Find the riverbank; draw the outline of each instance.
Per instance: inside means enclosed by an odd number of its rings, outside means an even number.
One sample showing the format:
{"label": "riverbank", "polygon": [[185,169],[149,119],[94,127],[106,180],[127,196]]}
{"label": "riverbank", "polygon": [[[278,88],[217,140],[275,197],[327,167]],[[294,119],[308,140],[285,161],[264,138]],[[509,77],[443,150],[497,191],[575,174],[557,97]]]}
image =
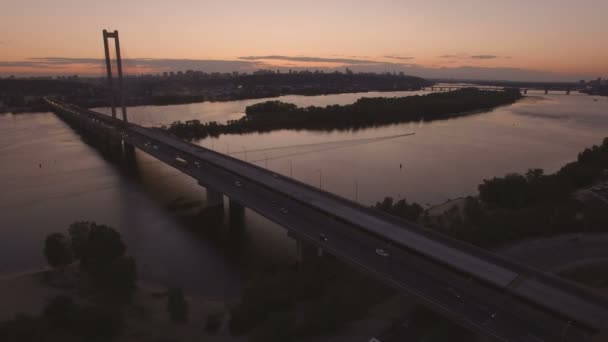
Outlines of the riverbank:
{"label": "riverbank", "polygon": [[490,110],[499,106],[511,104],[523,97],[516,89],[501,91],[487,91],[474,88],[466,88],[450,92],[391,98],[380,97],[359,99],[355,103],[346,105],[331,105],[324,107],[311,106],[303,108],[290,103],[285,103],[278,101],[269,101],[248,106],[244,117],[221,124],[214,121],[203,123],[196,119],[184,122],[178,121],[164,128],[174,135],[184,139],[204,138],[208,136],[216,137],[222,134],[242,134],[254,132],[266,132],[282,129],[331,130],[354,129],[408,122],[430,121],[468,115]]}
{"label": "riverbank", "polygon": [[[159,340],[200,341],[202,337],[209,341],[241,341],[243,338],[233,338],[227,331],[229,306],[237,299],[227,300],[192,294],[185,294],[189,309],[188,322],[182,323],[176,323],[172,322],[167,311],[167,288],[149,283],[138,283],[137,289],[134,293],[130,302],[124,309],[125,323],[125,330],[114,341]],[[0,277],[0,322],[7,321],[24,314],[33,317],[39,316],[53,299],[61,295],[73,298],[75,302],[86,303],[93,301],[86,293],[78,288],[58,286],[49,282],[48,279],[55,270],[39,270]],[[221,318],[217,331],[211,333],[205,329],[210,315],[216,315]],[[73,270],[66,270],[72,275]]]}

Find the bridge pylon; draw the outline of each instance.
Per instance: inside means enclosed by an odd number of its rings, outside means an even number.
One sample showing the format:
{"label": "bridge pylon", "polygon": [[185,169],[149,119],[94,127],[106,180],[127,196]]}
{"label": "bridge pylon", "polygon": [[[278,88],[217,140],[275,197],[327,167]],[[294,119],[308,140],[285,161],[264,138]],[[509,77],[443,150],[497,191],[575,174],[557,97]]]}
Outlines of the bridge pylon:
{"label": "bridge pylon", "polygon": [[113,85],[112,66],[108,42],[108,39],[113,38],[115,45],[115,52],[117,68],[119,88],[119,92],[120,104],[122,112],[122,119],[126,124],[127,120],[127,116],[124,98],[123,76],[122,69],[122,64],[118,31],[109,32],[104,29],[103,31],[103,35],[107,74],[111,97],[110,101],[111,105],[112,117],[116,119],[116,110],[115,106],[116,100],[116,93]]}

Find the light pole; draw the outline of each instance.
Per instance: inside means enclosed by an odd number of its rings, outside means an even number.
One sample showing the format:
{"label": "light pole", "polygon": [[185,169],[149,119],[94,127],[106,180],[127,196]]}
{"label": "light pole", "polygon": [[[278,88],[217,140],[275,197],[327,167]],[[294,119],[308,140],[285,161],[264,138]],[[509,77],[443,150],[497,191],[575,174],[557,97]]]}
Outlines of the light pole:
{"label": "light pole", "polygon": [[355,202],[358,202],[358,183],[355,179],[354,183],[355,189]]}
{"label": "light pole", "polygon": [[229,143],[227,142],[225,143],[227,147],[227,153],[225,154],[230,154],[229,149]]}
{"label": "light pole", "polygon": [[290,177],[293,178],[293,171],[292,173],[293,169],[292,161],[293,160],[289,159],[290,173]]}
{"label": "light pole", "polygon": [[265,154],[265,168],[268,169],[268,155],[266,151]]}
{"label": "light pole", "polygon": [[242,147],[244,151],[245,162],[246,160],[247,162],[247,150],[245,146],[242,146]]}

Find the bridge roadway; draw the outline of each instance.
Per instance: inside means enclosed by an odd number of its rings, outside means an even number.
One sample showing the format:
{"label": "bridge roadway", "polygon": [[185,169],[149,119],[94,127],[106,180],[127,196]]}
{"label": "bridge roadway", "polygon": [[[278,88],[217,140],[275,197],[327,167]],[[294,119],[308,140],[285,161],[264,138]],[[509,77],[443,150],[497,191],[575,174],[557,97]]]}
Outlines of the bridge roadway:
{"label": "bridge roadway", "polygon": [[[291,235],[314,245],[423,301],[427,305],[465,326],[503,341],[590,341],[595,332],[606,328],[608,317],[608,305],[606,300],[593,296],[577,287],[558,279],[504,259],[469,245],[446,238],[423,229],[411,223],[398,219],[240,160],[180,140],[161,131],[130,124],[124,125],[107,116],[66,104],[49,101],[61,115],[92,122],[100,129],[112,131],[133,146],[197,179],[202,184],[257,212],[289,230]],[[377,247],[384,250],[390,255],[385,258],[376,252]],[[175,161],[176,156],[188,161],[187,165]]]}

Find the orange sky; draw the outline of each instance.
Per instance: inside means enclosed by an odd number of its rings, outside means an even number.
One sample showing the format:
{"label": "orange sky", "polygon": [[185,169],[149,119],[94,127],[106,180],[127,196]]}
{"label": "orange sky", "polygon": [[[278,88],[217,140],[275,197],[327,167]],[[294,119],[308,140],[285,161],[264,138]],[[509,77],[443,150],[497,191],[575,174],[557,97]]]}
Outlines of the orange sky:
{"label": "orange sky", "polygon": [[[357,70],[387,71],[417,68],[422,72],[428,69],[465,67],[486,68],[512,68],[550,72],[579,77],[608,76],[608,0],[563,1],[559,0],[496,1],[492,0],[439,0],[417,1],[378,0],[370,1],[349,0],[297,1],[261,0],[253,1],[155,0],[105,1],[73,0],[36,1],[32,0],[4,0],[0,17],[0,74],[19,73],[25,74],[98,73],[101,69],[95,65],[64,61],[59,65],[44,64],[30,58],[58,57],[75,59],[103,57],[101,30],[105,28],[120,30],[123,58],[138,58],[237,61],[241,64],[226,63],[216,68],[240,68],[246,70],[260,66],[293,68],[305,66],[314,68],[350,66]],[[157,66],[150,63],[137,68],[139,72],[151,72],[179,68],[181,64]],[[273,56],[282,58],[245,60],[241,57]],[[298,57],[313,57],[319,59],[302,61]]]}

